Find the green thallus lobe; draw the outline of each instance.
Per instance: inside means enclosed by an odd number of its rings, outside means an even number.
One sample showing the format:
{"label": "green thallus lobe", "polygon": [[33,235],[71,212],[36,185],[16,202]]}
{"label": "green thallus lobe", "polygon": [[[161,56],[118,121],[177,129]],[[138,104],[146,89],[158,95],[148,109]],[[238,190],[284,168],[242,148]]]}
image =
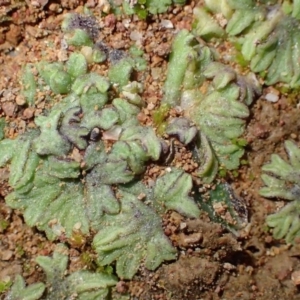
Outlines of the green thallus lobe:
{"label": "green thallus lobe", "polygon": [[[226,37],[233,44],[237,45],[237,55],[242,55],[244,60],[248,62],[251,70],[263,76],[265,84],[270,85],[277,83],[282,83],[289,88],[299,88],[300,84],[300,51],[299,47],[300,31],[300,2],[298,1],[284,1],[282,5],[275,1],[267,1],[267,3],[251,0],[247,1],[229,0],[220,1],[212,0],[205,0],[206,7],[196,7],[194,10],[195,21],[194,19],[193,30],[194,34],[202,37],[207,40],[218,39]],[[219,17],[217,21],[213,17],[216,13]]]}

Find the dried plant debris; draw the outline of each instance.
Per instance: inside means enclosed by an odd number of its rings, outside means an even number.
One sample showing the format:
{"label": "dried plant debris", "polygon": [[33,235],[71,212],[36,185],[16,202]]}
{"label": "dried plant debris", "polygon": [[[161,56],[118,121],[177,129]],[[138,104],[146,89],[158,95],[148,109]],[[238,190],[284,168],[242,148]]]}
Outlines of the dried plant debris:
{"label": "dried plant debris", "polygon": [[26,287],[24,279],[19,274],[16,278],[14,283],[5,298],[5,300],[19,300],[54,299],[95,299],[104,300],[109,298],[110,287],[115,286],[118,280],[112,275],[104,273],[92,273],[88,271],[78,271],[66,276],[68,260],[68,248],[62,244],[58,244],[53,254],[52,258],[45,256],[38,256],[35,261],[39,264],[46,274],[46,284],[42,283],[38,283],[32,284]]}
{"label": "dried plant debris", "polygon": [[223,183],[221,182],[216,184],[213,188],[205,193],[199,193],[199,191],[195,191],[196,195],[201,207],[204,211],[208,213],[209,217],[216,222],[222,224],[226,228],[233,233],[238,236],[238,230],[244,227],[248,224],[248,212],[246,204],[243,198],[237,196],[229,185],[228,183]]}
{"label": "dried plant debris", "polygon": [[289,163],[282,159],[279,155],[275,154],[271,155],[271,162],[262,167],[263,172],[262,177],[265,186],[260,189],[260,194],[265,197],[272,198],[279,198],[291,201],[290,203],[285,206],[278,212],[267,217],[267,225],[273,228],[273,236],[277,239],[285,238],[287,243],[292,243],[295,239],[295,238],[300,236],[300,208],[299,204],[300,188],[300,148],[292,141],[285,141],[285,149],[289,158]]}
{"label": "dried plant debris", "polygon": [[[244,60],[249,63],[250,68],[253,72],[258,73],[262,76],[266,84],[270,85],[281,82],[290,88],[298,88],[300,85],[300,70],[299,66],[300,56],[299,48],[300,30],[300,6],[299,1],[284,2],[280,4],[276,1],[269,1],[265,2],[252,0],[246,1],[227,0],[225,1],[217,1],[205,0],[206,7],[196,7],[194,10],[195,21],[194,22],[194,33],[197,35],[209,40],[215,37],[219,38],[228,37],[236,47],[238,52],[242,54]],[[218,15],[218,19],[214,19],[211,15]]]}

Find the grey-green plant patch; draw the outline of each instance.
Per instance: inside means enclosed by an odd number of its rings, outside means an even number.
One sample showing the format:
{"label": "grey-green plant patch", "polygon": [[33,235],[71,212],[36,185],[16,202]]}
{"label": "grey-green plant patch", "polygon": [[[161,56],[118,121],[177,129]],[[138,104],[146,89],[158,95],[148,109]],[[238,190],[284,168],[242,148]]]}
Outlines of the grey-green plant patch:
{"label": "grey-green plant patch", "polygon": [[263,171],[262,178],[264,185],[260,190],[261,195],[268,198],[279,198],[290,201],[292,201],[277,212],[268,216],[266,220],[267,224],[273,229],[273,236],[277,239],[285,238],[287,243],[292,243],[296,237],[300,236],[300,212],[299,207],[300,185],[300,148],[292,141],[289,140],[285,142],[285,149],[289,158],[289,163],[276,154],[272,154],[270,163],[263,166],[261,171]]}
{"label": "grey-green plant patch", "polygon": [[[233,0],[217,1],[205,0],[206,8],[198,7],[194,8],[194,19],[193,32],[197,35],[201,36],[209,40],[216,37],[221,38],[228,36],[233,43],[239,46],[242,56],[249,64],[250,69],[254,72],[263,75],[264,81],[268,86],[279,82],[283,83],[290,88],[298,88],[300,84],[299,62],[300,55],[298,43],[300,36],[299,30],[300,26],[300,6],[299,1],[284,1],[282,5],[275,1],[269,1],[265,3],[261,3],[261,1],[237,1]],[[226,21],[221,24],[222,18],[212,18],[217,14],[221,15]]]}
{"label": "grey-green plant patch", "polygon": [[62,244],[58,244],[53,254],[52,258],[45,256],[37,256],[36,261],[46,274],[46,284],[40,282],[32,284],[26,287],[24,279],[18,274],[14,282],[14,283],[5,298],[5,300],[29,300],[46,299],[50,300],[65,299],[92,300],[92,299],[105,300],[109,299],[109,289],[118,282],[115,276],[104,273],[94,273],[87,271],[77,271],[67,276],[66,275],[68,260],[68,248]]}
{"label": "grey-green plant patch", "polygon": [[[201,212],[194,193],[197,186],[191,174],[171,165],[175,150],[165,134],[174,136],[178,143],[189,148],[198,167],[193,174],[203,183],[212,183],[217,174],[219,166],[229,169],[236,169],[244,152],[243,145],[237,141],[243,133],[249,112],[248,107],[261,90],[254,76],[241,76],[232,69],[220,63],[215,51],[196,39],[194,35],[186,30],[180,31],[174,41],[165,85],[162,105],[154,119],[158,129],[150,124],[140,124],[139,117],[146,102],[142,97],[143,83],[131,81],[133,69],[140,72],[145,69],[145,61],[140,50],[131,48],[131,56],[119,51],[114,52],[103,44],[93,44],[97,34],[97,24],[91,15],[67,14],[62,26],[64,37],[69,45],[77,46],[66,62],[39,62],[35,64],[39,84],[53,92],[55,101],[34,120],[35,129],[29,130],[14,139],[1,139],[0,144],[0,167],[8,166],[10,171],[9,184],[12,190],[6,197],[6,203],[12,208],[21,210],[27,224],[45,232],[50,240],[77,240],[78,248],[90,239],[97,255],[97,260],[100,266],[114,265],[116,274],[122,279],[132,279],[142,266],[154,271],[162,262],[176,259],[177,251],[163,231],[162,219],[168,211],[174,210],[188,218],[198,218]],[[108,286],[113,285],[114,279],[108,278],[109,284],[98,286],[102,275],[83,272],[72,274],[64,281],[63,274],[66,270],[67,258],[58,249],[51,258],[39,258],[38,262],[46,272],[48,284],[57,287],[54,291],[45,291],[54,299],[60,299],[74,290],[79,299],[106,299]],[[108,77],[91,70],[91,64],[95,62],[92,53],[98,49],[108,56]],[[144,175],[151,164],[159,166],[161,172],[157,179],[146,184]],[[180,118],[168,118],[168,109],[175,107],[183,112]],[[27,290],[21,279],[16,279],[20,290]],[[25,68],[25,75],[31,85],[32,74]],[[33,83],[28,98],[33,97]],[[227,190],[226,203],[231,201]]]}
{"label": "grey-green plant patch", "polygon": [[[260,86],[253,73],[246,76],[240,75],[232,68],[217,61],[217,56],[214,50],[197,41],[194,35],[186,30],[182,30],[175,37],[168,67],[167,77],[164,86],[164,94],[163,103],[172,106],[179,106],[183,109],[185,118],[192,120],[201,134],[194,134],[195,146],[200,148],[194,150],[196,159],[200,158],[198,174],[207,182],[211,182],[215,177],[219,166],[231,170],[238,168],[240,160],[244,153],[244,147],[233,142],[243,134],[245,128],[246,120],[249,116],[249,111],[248,107],[261,92]],[[166,133],[173,133],[168,127]]]}

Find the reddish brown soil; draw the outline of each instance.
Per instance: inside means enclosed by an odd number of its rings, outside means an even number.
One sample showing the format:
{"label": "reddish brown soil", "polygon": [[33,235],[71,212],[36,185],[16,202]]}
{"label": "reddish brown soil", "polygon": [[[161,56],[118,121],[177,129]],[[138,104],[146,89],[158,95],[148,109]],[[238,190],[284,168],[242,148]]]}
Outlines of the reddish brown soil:
{"label": "reddish brown soil", "polygon": [[[265,217],[276,209],[280,203],[262,198],[257,192],[262,184],[260,178],[261,166],[269,160],[270,154],[274,152],[284,154],[283,141],[288,138],[299,142],[299,110],[295,97],[280,94],[280,100],[276,103],[271,103],[261,98],[253,105],[245,138],[249,141],[245,157],[248,163],[239,170],[238,176],[229,176],[237,194],[244,199],[248,206],[249,214],[249,224],[238,238],[227,232],[219,225],[211,222],[205,215],[199,220],[188,220],[173,212],[168,214],[165,219],[165,230],[174,244],[180,249],[178,260],[162,266],[154,273],[142,268],[132,281],[125,282],[120,281],[117,287],[118,292],[129,291],[130,299],[140,300],[231,299],[249,300],[288,299],[300,299],[300,294],[294,280],[300,270],[300,245],[287,245],[282,241],[275,241],[265,225]],[[20,85],[19,80],[22,68],[27,62],[35,62],[41,60],[65,60],[66,52],[61,46],[62,35],[60,25],[63,15],[70,10],[82,11],[83,2],[70,0],[58,1],[33,0],[19,1],[0,0],[0,116],[7,120],[6,137],[14,137],[34,125],[33,120],[49,104],[42,94],[36,109],[27,108],[20,94]],[[88,5],[98,18],[101,28],[98,39],[104,41],[110,46],[116,49],[127,49],[135,42],[142,47],[149,65],[146,75],[139,75],[145,84],[144,96],[148,104],[139,117],[144,124],[152,124],[152,110],[159,105],[170,45],[176,30],[184,28],[191,28],[193,2],[182,8],[174,8],[164,15],[151,17],[147,22],[134,17],[116,17],[112,14],[104,14],[99,0],[89,0]],[[23,275],[28,284],[43,279],[43,273],[37,266],[34,260],[38,255],[51,255],[56,243],[48,242],[43,233],[25,226],[20,212],[12,210],[6,206],[3,198],[8,193],[7,188],[8,169],[2,168],[0,172],[0,243],[0,282],[13,278],[17,274]],[[94,269],[93,263],[84,259],[83,253],[94,257],[91,247],[87,245],[81,249],[70,248],[70,271],[86,267]],[[174,28],[165,28],[162,24],[161,20],[170,20]],[[159,170],[148,173],[154,176]]]}

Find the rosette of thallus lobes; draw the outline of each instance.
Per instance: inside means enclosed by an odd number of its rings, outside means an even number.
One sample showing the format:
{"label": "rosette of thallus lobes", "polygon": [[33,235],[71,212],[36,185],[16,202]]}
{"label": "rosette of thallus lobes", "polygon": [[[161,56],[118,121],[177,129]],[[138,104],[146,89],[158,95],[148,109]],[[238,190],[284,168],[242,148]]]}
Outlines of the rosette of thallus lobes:
{"label": "rosette of thallus lobes", "polygon": [[[80,81],[74,81],[69,94],[63,101],[53,106],[47,114],[37,117],[35,121],[37,128],[13,140],[3,140],[0,145],[1,166],[10,161],[10,176],[9,183],[14,191],[6,197],[6,201],[11,207],[23,210],[26,223],[31,226],[37,226],[40,230],[44,230],[50,240],[63,235],[78,244],[82,243],[91,230],[98,230],[111,236],[102,239],[102,248],[98,252],[105,251],[103,242],[111,243],[114,237],[120,240],[124,234],[129,242],[114,253],[112,245],[110,251],[114,260],[123,259],[117,265],[119,277],[131,278],[139,265],[142,258],[155,256],[151,253],[159,248],[155,263],[149,258],[147,268],[155,268],[161,260],[175,258],[175,250],[163,233],[158,217],[152,209],[127,193],[116,196],[111,185],[127,183],[143,171],[145,163],[148,159],[158,160],[161,149],[160,141],[155,135],[153,129],[140,126],[133,116],[139,111],[138,107],[119,97],[108,104],[108,90],[111,82],[101,76],[93,73],[81,74]],[[104,130],[106,135],[118,140],[109,151],[105,147],[104,143],[100,136],[100,130]],[[145,235],[150,240],[155,240],[151,249],[140,239]],[[122,215],[126,215],[128,225],[119,228],[119,223]],[[109,222],[101,223],[105,213],[114,216]],[[131,253],[137,253],[136,260],[128,260]],[[129,240],[131,235],[135,236],[131,244]],[[138,231],[148,229],[143,234]]]}
{"label": "rosette of thallus lobes", "polygon": [[[30,130],[14,139],[3,139],[0,143],[0,167],[8,165],[10,170],[9,184],[13,191],[4,199],[10,207],[21,210],[27,224],[44,231],[50,240],[67,239],[72,245],[81,246],[92,233],[96,233],[93,244],[98,256],[98,263],[103,266],[116,262],[116,274],[121,278],[128,279],[132,278],[142,263],[150,270],[154,270],[165,260],[176,259],[177,252],[163,232],[161,217],[169,209],[176,210],[186,217],[198,217],[200,213],[198,206],[190,196],[192,185],[192,177],[183,171],[172,167],[165,174],[160,176],[153,186],[147,187],[141,180],[148,161],[158,161],[167,145],[163,139],[157,136],[153,127],[140,125],[137,116],[143,104],[140,94],[143,88],[139,82],[129,81],[131,71],[136,66],[133,58],[126,55],[111,66],[107,78],[95,72],[89,72],[89,64],[84,54],[74,52],[65,63],[59,62],[40,62],[25,70],[26,89],[32,88],[32,92],[27,94],[31,106],[34,102],[33,76],[29,72],[32,68],[39,74],[36,82],[41,90],[45,87],[50,88],[53,93],[52,102],[46,110],[34,120],[36,128]],[[120,70],[115,74],[116,69]]]}
{"label": "rosette of thallus lobes", "polygon": [[259,74],[264,80],[265,84],[270,85],[277,83],[282,83],[289,88],[298,88],[300,84],[300,3],[298,0],[293,1],[284,1],[280,4],[276,1],[261,1],[247,0],[243,1],[233,0],[225,0],[221,1],[211,0],[205,0],[205,7],[198,7],[194,9],[194,33],[202,37],[207,40],[219,39],[220,38],[229,40],[236,49],[236,56],[240,58],[237,61],[243,64],[249,64],[250,69],[254,72]]}
{"label": "rosette of thallus lobes", "polygon": [[[65,41],[81,50],[72,52],[66,62],[39,62],[25,66],[23,77],[23,92],[28,105],[35,106],[36,90],[51,91],[47,108],[34,119],[35,127],[14,139],[2,139],[0,143],[0,167],[9,166],[10,172],[9,183],[12,192],[6,196],[6,203],[11,207],[22,211],[26,223],[45,232],[50,240],[68,240],[70,244],[80,247],[88,240],[93,239],[93,246],[97,254],[98,265],[105,266],[114,263],[118,277],[131,280],[141,265],[151,270],[156,269],[163,261],[176,259],[178,253],[162,229],[162,217],[169,210],[174,210],[186,217],[197,218],[200,214],[200,209],[194,200],[199,193],[192,193],[195,189],[191,175],[173,165],[171,143],[164,139],[164,133],[176,136],[181,143],[190,147],[199,166],[195,173],[203,183],[212,182],[220,168],[230,170],[238,168],[240,159],[244,152],[244,142],[241,138],[249,112],[248,107],[260,92],[260,88],[254,75],[250,73],[245,76],[239,75],[230,67],[220,63],[216,52],[197,40],[193,34],[185,30],[179,32],[174,39],[164,90],[164,97],[158,112],[167,111],[172,107],[178,106],[182,111],[182,117],[164,120],[163,134],[159,134],[160,128],[140,124],[138,118],[145,101],[142,97],[143,84],[130,80],[132,70],[143,71],[146,64],[139,49],[131,48],[128,54],[117,52],[103,44],[94,44],[92,33],[83,26],[96,26],[89,15],[68,14],[63,24]],[[143,176],[149,163],[165,164],[165,171],[151,184],[146,184]],[[210,193],[211,202],[224,200],[232,209],[232,192],[228,186],[219,185],[215,193]],[[105,62],[109,67],[107,77],[92,70],[94,66]],[[234,225],[223,224],[231,230],[241,223],[234,211]],[[207,206],[211,218],[216,219],[213,210]],[[20,281],[20,287],[24,288],[24,282]]]}
{"label": "rosette of thallus lobes", "polygon": [[194,142],[193,151],[195,160],[199,163],[199,167],[196,173],[205,182],[212,182],[220,168],[227,170],[232,170],[238,168],[240,160],[244,153],[245,140],[241,138],[245,128],[246,121],[249,115],[249,106],[260,93],[261,88],[254,74],[240,75],[232,68],[219,62],[217,53],[202,42],[198,42],[193,34],[183,29],[175,38],[172,49],[164,90],[163,105],[174,107],[179,106],[185,117],[194,123],[198,130]]}
{"label": "rosette of thallus lobes", "polygon": [[260,194],[265,197],[270,198],[291,201],[277,212],[268,216],[266,220],[268,226],[273,229],[273,238],[280,239],[284,238],[287,243],[293,243],[297,237],[300,237],[300,167],[300,148],[292,141],[289,140],[285,142],[285,149],[289,159],[289,163],[276,154],[272,154],[270,162],[262,167],[262,172],[263,170],[262,178],[264,185],[260,190]]}

